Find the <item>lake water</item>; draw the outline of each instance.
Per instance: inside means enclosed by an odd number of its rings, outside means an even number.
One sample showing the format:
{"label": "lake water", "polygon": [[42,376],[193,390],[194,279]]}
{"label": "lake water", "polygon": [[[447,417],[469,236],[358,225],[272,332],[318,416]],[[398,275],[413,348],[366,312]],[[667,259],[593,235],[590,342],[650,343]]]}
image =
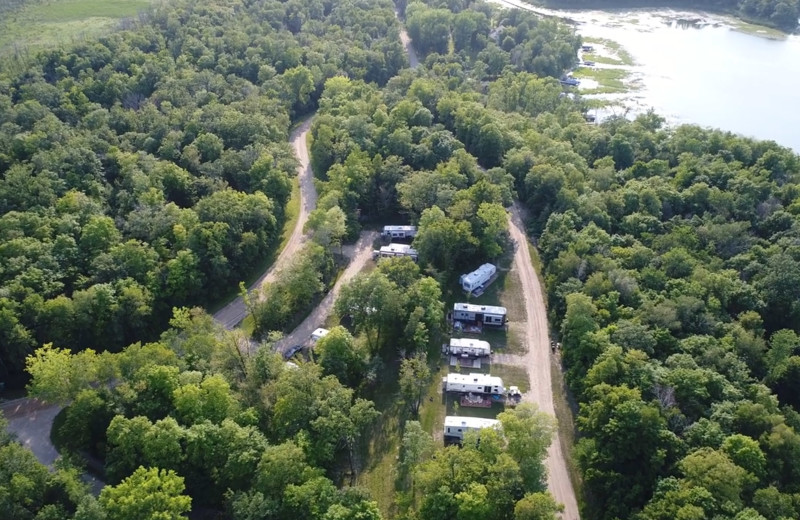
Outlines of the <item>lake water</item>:
{"label": "lake water", "polygon": [[[593,11],[548,11],[552,14],[559,14],[577,21],[577,31],[585,37],[605,38],[620,43],[635,59],[637,65],[630,67],[633,84],[641,87],[627,95],[607,96],[617,99],[634,113],[653,107],[671,123],[689,123],[718,128],[761,139],[771,139],[800,153],[800,132],[797,127],[800,116],[800,36],[790,36],[777,40],[733,30],[736,20],[704,13],[664,10],[629,10],[617,12]],[[677,19],[699,19],[702,23],[691,25],[678,23]]]}

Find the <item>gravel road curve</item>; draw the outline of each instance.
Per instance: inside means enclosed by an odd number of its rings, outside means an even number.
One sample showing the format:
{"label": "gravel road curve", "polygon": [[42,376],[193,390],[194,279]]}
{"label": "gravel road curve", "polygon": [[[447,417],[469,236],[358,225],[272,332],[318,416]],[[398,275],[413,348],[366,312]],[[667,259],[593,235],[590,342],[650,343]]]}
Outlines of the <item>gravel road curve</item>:
{"label": "gravel road curve", "polygon": [[[307,144],[307,137],[312,121],[313,115],[301,123],[290,135],[290,142],[299,163],[297,173],[299,181],[301,203],[299,217],[288,242],[275,261],[247,290],[251,292],[260,288],[264,283],[272,281],[278,271],[288,264],[305,242],[303,228],[308,218],[309,213],[316,207],[317,199],[317,194],[311,169]],[[226,329],[233,330],[245,317],[247,312],[242,297],[239,296],[214,314],[214,319]]]}

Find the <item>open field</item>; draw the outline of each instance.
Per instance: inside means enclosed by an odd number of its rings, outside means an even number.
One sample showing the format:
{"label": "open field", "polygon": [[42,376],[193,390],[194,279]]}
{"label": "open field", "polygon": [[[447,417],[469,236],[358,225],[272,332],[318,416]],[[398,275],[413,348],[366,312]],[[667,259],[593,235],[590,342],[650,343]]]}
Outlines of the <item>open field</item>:
{"label": "open field", "polygon": [[95,37],[116,28],[121,19],[133,17],[152,6],[157,0],[30,0],[20,7],[4,11],[0,20],[0,57],[22,52],[26,49],[35,49],[78,41]]}

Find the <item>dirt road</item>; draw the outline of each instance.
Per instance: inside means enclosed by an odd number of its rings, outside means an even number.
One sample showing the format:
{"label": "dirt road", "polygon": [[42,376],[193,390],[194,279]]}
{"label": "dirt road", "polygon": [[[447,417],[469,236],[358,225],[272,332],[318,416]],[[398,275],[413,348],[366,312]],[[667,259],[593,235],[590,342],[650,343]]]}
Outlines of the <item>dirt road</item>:
{"label": "dirt road", "polygon": [[276,343],[275,348],[279,352],[283,353],[293,346],[305,344],[310,338],[312,332],[317,328],[323,326],[331,311],[342,286],[347,283],[362,270],[371,257],[373,250],[372,246],[378,235],[378,231],[364,231],[355,245],[343,247],[345,256],[350,258],[348,266],[336,282],[334,286],[306,319],[293,331]]}
{"label": "dirt road", "polygon": [[[259,288],[266,282],[271,281],[279,270],[288,264],[303,244],[305,239],[303,228],[308,218],[309,213],[316,207],[317,195],[310,163],[307,145],[307,137],[313,117],[313,115],[301,123],[292,133],[290,137],[290,142],[299,163],[297,173],[299,183],[301,204],[297,223],[286,245],[274,263],[247,290],[253,292]],[[214,319],[227,329],[232,331],[245,317],[247,312],[242,297],[240,296],[214,314]]]}
{"label": "dirt road", "polygon": [[[409,59],[410,68],[414,69],[419,66],[419,61],[417,56],[413,48],[411,40],[401,20],[400,33],[400,38],[406,53]],[[395,13],[396,17],[400,20],[399,14],[396,10]]]}
{"label": "dirt road", "polygon": [[[553,395],[551,387],[549,333],[543,294],[539,280],[531,263],[531,259],[524,227],[518,205],[514,204],[509,222],[510,234],[515,243],[514,267],[519,273],[525,297],[525,332],[528,350],[524,356],[514,356],[527,370],[530,381],[530,390],[523,396],[523,400],[536,403],[542,411],[554,415]],[[575,493],[568,475],[566,463],[557,429],[545,462],[548,474],[548,488],[558,502],[564,504],[565,510],[561,517],[565,520],[579,520],[579,513]]]}

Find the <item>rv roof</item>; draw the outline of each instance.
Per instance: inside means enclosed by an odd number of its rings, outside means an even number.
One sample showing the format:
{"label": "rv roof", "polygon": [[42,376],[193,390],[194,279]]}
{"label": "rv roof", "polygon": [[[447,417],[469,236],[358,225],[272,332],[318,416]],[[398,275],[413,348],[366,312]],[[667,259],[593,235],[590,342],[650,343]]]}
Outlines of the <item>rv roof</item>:
{"label": "rv roof", "polygon": [[416,230],[416,226],[406,225],[387,225],[383,227],[384,231],[411,231]]}
{"label": "rv roof", "polygon": [[478,305],[466,303],[454,303],[454,311],[463,311],[479,313],[500,314],[506,314],[507,312],[506,308],[498,306]]}
{"label": "rv roof", "polygon": [[464,276],[463,280],[469,284],[470,284],[477,280],[480,280],[488,276],[490,276],[496,272],[496,269],[494,265],[490,263],[484,264],[474,271],[465,275]]}
{"label": "rv roof", "polygon": [[410,245],[406,244],[393,243],[389,245],[380,247],[380,251],[383,252],[399,253],[412,255],[417,254],[417,251],[413,249]]}
{"label": "rv roof", "polygon": [[476,429],[492,427],[499,425],[499,420],[476,417],[446,416],[444,423],[445,427],[461,427],[473,429]]}
{"label": "rv roof", "polygon": [[455,373],[451,373],[447,375],[446,379],[448,383],[461,384],[476,384],[484,386],[495,386],[502,387],[503,383],[502,378],[481,373],[459,374]]}
{"label": "rv roof", "polygon": [[480,348],[488,350],[490,349],[490,344],[486,341],[476,339],[468,338],[451,338],[450,345],[454,347],[465,347]]}

